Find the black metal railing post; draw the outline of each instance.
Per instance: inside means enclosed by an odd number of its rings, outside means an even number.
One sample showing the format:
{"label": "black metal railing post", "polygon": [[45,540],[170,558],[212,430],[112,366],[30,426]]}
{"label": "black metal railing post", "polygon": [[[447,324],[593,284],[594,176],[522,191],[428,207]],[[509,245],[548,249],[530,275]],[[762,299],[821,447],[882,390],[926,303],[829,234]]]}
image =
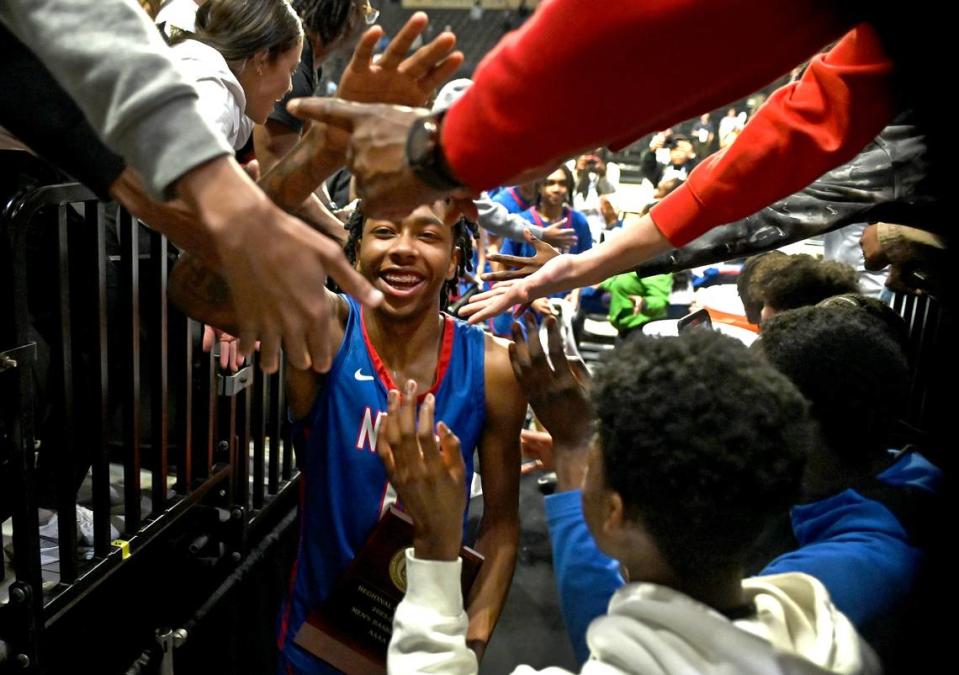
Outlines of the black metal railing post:
{"label": "black metal railing post", "polygon": [[55,467],[60,579],[62,583],[73,583],[78,576],[77,551],[77,514],[75,476],[76,434],[73,371],[73,354],[74,346],[71,316],[71,294],[70,259],[67,205],[59,205],[57,211],[58,279],[61,367],[59,382],[63,416],[57,439],[57,459]]}
{"label": "black metal railing post", "polygon": [[94,436],[91,440],[94,445],[92,471],[95,556],[105,558],[110,552],[110,507],[108,422],[109,406],[109,374],[107,280],[106,229],[106,215],[103,203],[89,203],[85,205],[84,217],[86,226],[93,231],[93,236],[89,237],[93,249],[85,257],[95,262],[97,285],[95,347],[93,351],[93,360],[95,373],[93,394],[96,400],[94,410],[99,418],[93,426]]}
{"label": "black metal railing post", "polygon": [[127,324],[124,338],[127,342],[128,363],[129,371],[125,379],[124,414],[124,498],[125,510],[124,530],[128,535],[138,531],[141,522],[140,483],[140,468],[141,464],[140,447],[141,418],[140,401],[140,271],[138,224],[131,215],[122,210],[118,213],[118,227],[121,239],[121,255],[122,277],[128,283],[127,296],[122,300],[125,304]]}
{"label": "black metal railing post", "polygon": [[160,514],[166,506],[167,496],[169,429],[168,367],[168,317],[166,292],[168,269],[166,237],[151,231],[151,274],[154,283],[147,285],[155,295],[155,322],[149,323],[155,332],[151,340],[151,361],[152,367],[151,388],[151,439],[153,464],[152,469],[152,516]]}

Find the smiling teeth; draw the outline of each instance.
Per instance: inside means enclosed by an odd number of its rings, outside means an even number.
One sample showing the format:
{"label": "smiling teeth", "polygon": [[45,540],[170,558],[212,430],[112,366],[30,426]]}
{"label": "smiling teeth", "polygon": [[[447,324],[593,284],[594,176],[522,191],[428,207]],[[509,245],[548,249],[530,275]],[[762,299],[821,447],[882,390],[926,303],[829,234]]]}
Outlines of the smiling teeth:
{"label": "smiling teeth", "polygon": [[406,284],[410,285],[418,283],[421,279],[417,276],[413,275],[395,275],[391,274],[389,275],[385,275],[385,279],[392,284]]}

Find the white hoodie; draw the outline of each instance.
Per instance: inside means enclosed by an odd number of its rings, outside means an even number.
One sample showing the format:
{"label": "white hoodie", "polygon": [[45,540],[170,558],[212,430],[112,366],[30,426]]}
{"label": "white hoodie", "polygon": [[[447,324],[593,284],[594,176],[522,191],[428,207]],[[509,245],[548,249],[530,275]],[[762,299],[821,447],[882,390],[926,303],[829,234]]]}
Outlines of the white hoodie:
{"label": "white hoodie", "polygon": [[[586,634],[591,656],[579,672],[591,675],[628,673],[710,675],[799,675],[833,673],[868,675],[882,672],[877,657],[846,618],[833,606],[823,585],[808,574],[792,573],[743,580],[746,600],[754,602],[758,612],[750,618],[732,621],[692,598],[666,587],[645,583],[628,583],[612,596],[607,614],[593,621]],[[460,562],[416,561],[410,548],[407,552],[407,594],[396,610],[388,657],[389,674],[430,673],[471,674],[479,670],[474,654],[466,645],[467,620],[460,589]],[[556,666],[540,671],[520,665],[514,675],[558,675],[569,672]]]}

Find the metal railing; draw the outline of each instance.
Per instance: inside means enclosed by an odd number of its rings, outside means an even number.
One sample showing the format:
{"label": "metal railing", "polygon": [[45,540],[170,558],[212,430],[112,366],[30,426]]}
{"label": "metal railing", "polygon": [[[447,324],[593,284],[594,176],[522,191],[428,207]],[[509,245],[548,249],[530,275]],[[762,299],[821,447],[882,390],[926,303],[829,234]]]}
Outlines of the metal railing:
{"label": "metal railing", "polygon": [[[148,230],[126,211],[103,203],[80,184],[49,185],[15,195],[0,210],[0,288],[12,315],[0,315],[0,470],[7,472],[7,494],[0,497],[12,515],[13,574],[0,570],[0,672],[44,672],[44,634],[131,560],[148,552],[184,516],[195,509],[213,507],[230,515],[209,537],[219,540],[218,554],[237,566],[267,528],[287,516],[296,500],[289,497],[298,479],[284,410],[283,371],[266,377],[253,361],[237,373],[219,372],[214,355],[200,350],[202,326],[167,306],[166,284],[173,251],[163,236]],[[58,522],[53,566],[42,562],[38,506],[50,489]],[[81,546],[77,533],[78,475],[92,484],[92,546]],[[53,251],[55,273],[42,277],[35,260]],[[111,460],[115,475],[122,469],[123,488],[111,497]],[[120,520],[110,509],[123,511],[119,537],[111,535],[111,524]],[[56,409],[38,430],[37,409]],[[47,326],[37,317],[50,314]],[[38,463],[53,470],[38,472]]]}

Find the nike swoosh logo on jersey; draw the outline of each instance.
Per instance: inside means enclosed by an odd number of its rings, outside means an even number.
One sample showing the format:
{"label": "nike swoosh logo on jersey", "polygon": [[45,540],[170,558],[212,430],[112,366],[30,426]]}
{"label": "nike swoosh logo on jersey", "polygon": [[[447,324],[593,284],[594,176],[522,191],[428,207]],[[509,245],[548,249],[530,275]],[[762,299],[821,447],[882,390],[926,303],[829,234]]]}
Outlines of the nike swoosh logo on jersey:
{"label": "nike swoosh logo on jersey", "polygon": [[357,381],[369,381],[373,380],[373,375],[366,375],[361,372],[362,368],[359,368],[355,371],[354,376]]}

